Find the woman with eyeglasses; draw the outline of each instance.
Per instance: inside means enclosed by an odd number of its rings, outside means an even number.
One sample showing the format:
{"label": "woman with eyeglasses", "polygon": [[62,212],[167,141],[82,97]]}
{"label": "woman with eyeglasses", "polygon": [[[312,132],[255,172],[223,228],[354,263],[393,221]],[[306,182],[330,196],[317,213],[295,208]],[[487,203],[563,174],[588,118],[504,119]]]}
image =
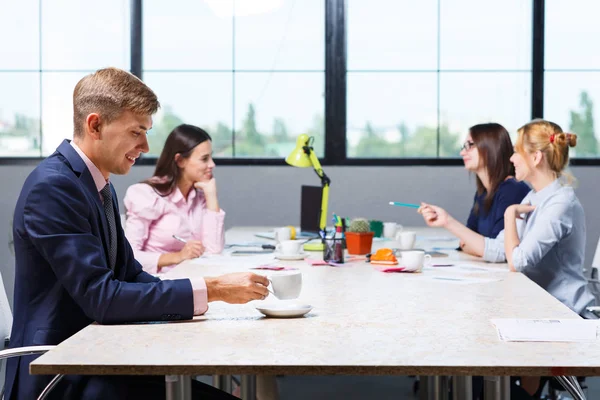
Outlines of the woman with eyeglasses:
{"label": "woman with eyeglasses", "polygon": [[425,219],[427,225],[435,227],[444,227],[461,239],[460,246],[463,251],[476,256],[483,256],[483,238],[495,238],[504,228],[504,214],[506,209],[513,204],[519,204],[531,189],[524,183],[517,181],[514,177],[514,168],[510,161],[513,150],[512,142],[507,131],[502,125],[495,123],[486,123],[472,126],[465,142],[460,152],[466,169],[475,174],[477,187],[471,211],[466,225],[455,219],[443,209],[434,205],[424,204],[420,210],[433,210],[437,218]]}
{"label": "woman with eyeglasses", "polygon": [[[595,315],[586,309],[596,303],[583,272],[586,236],[585,217],[582,206],[569,183],[571,179],[563,172],[568,164],[569,148],[576,145],[577,135],[569,133],[564,133],[558,124],[544,120],[535,120],[519,128],[517,141],[510,162],[514,165],[516,180],[528,182],[533,188],[520,203],[507,207],[503,215],[504,229],[496,238],[485,238],[467,229],[452,230],[468,247],[476,249],[488,262],[507,262],[510,271],[521,272],[569,308],[584,318],[595,319]],[[522,377],[520,386],[511,386],[511,398],[527,399],[538,398],[544,385],[538,377]],[[430,226],[453,226],[447,213],[439,207],[423,204],[419,211]]]}

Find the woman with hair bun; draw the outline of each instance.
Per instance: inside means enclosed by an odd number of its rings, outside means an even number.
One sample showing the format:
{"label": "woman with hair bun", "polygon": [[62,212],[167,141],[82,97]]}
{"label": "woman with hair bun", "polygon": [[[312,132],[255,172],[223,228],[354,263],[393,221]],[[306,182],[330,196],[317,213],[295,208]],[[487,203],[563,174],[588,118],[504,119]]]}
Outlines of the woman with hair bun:
{"label": "woman with hair bun", "polygon": [[505,213],[505,229],[496,240],[486,240],[484,255],[486,261],[501,262],[507,261],[511,271],[522,272],[576,313],[586,318],[596,317],[585,309],[596,301],[589,289],[583,271],[586,237],[585,217],[583,209],[571,185],[572,177],[564,172],[569,160],[569,147],[575,147],[578,137],[572,133],[564,133],[558,124],[542,120],[535,120],[519,128],[515,151],[510,161],[514,164],[517,180],[527,181],[533,189],[523,200],[521,204],[508,207]]}
{"label": "woman with hair bun", "polygon": [[[504,229],[495,239],[484,238],[483,260],[494,262],[507,262],[510,270],[524,274],[576,313],[585,318],[597,318],[585,308],[594,304],[595,300],[587,285],[587,281],[583,274],[586,234],[584,211],[571,185],[572,177],[565,173],[569,158],[569,149],[577,144],[576,134],[563,132],[559,125],[546,120],[534,120],[519,129],[514,153],[509,160],[514,164],[516,180],[527,182],[533,188],[520,204],[508,206],[504,214]],[[522,377],[520,387],[513,386],[512,399],[537,398],[542,388],[539,377]],[[437,207],[424,204],[419,210],[429,225],[446,216]],[[460,238],[472,246],[482,243],[468,243],[478,238]]]}

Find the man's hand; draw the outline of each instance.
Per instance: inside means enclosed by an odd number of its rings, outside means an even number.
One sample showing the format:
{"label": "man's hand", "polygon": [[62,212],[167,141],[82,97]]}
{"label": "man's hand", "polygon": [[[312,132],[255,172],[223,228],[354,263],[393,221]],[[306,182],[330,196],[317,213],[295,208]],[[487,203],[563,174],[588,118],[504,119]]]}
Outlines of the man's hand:
{"label": "man's hand", "polygon": [[253,300],[262,300],[266,298],[269,293],[267,287],[270,281],[264,276],[248,272],[241,272],[239,273],[232,273],[213,278],[205,278],[207,289],[208,301],[222,301],[233,304],[243,304]]}

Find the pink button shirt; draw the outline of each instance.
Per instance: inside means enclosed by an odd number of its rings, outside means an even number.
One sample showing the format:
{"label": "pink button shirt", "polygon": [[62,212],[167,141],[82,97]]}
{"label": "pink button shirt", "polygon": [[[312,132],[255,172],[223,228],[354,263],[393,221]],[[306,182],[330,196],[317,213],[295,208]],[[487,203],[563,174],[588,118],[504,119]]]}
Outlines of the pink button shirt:
{"label": "pink button shirt", "polygon": [[[194,310],[194,314],[199,315],[204,314],[208,308],[207,291],[206,283],[203,278],[198,278],[196,279],[190,279],[193,292]],[[74,141],[70,141],[70,144],[82,159],[90,172],[101,200],[103,200],[100,192],[108,182],[104,177],[102,173],[76,144]]]}
{"label": "pink button shirt", "polygon": [[125,232],[134,250],[137,259],[148,273],[167,272],[172,266],[164,266],[158,272],[158,261],[160,256],[165,253],[179,252],[185,244],[172,237],[176,235],[186,240],[197,240],[203,243],[206,253],[217,254],[223,250],[224,244],[224,224],[225,212],[221,210],[217,212],[206,209],[206,201],[202,191],[193,189],[186,199],[177,187],[170,195],[164,196],[159,195],[149,184],[142,183],[129,186],[125,196],[124,203],[127,210],[127,216]]}

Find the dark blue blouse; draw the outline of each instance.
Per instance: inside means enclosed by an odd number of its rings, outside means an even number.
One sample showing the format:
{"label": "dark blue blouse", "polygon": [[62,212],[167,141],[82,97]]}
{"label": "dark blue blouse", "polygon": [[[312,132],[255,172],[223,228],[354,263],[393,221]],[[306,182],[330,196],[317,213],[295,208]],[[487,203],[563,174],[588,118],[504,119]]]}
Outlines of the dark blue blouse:
{"label": "dark blue blouse", "polygon": [[[489,212],[485,212],[484,202],[487,191],[480,195],[475,194],[474,199],[474,204],[469,216],[467,223],[467,227],[485,237],[494,238],[504,229],[504,215],[506,208],[514,204],[520,204],[523,199],[531,189],[524,182],[520,182],[512,178],[502,181],[495,194],[492,205]],[[475,216],[474,209],[475,204],[479,204],[479,212]]]}

